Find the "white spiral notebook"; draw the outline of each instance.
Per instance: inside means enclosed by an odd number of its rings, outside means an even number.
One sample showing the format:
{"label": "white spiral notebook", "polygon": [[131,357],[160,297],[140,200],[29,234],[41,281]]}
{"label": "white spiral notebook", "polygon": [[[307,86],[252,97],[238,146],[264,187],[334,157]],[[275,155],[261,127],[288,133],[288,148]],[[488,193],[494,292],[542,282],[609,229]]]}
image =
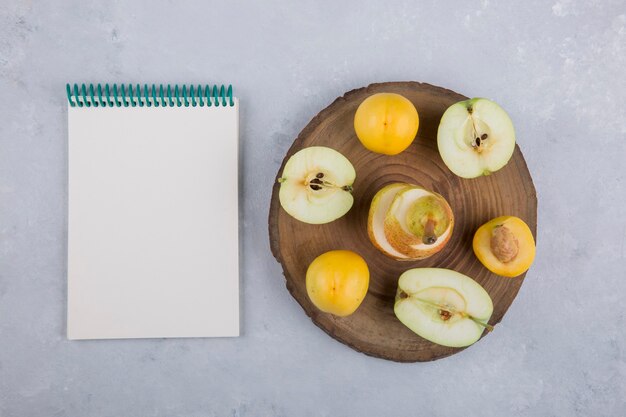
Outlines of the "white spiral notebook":
{"label": "white spiral notebook", "polygon": [[68,137],[69,161],[67,335],[70,339],[150,338],[179,337],[222,337],[239,335],[238,212],[238,100],[232,96],[232,87],[186,86],[149,86],[68,85]]}

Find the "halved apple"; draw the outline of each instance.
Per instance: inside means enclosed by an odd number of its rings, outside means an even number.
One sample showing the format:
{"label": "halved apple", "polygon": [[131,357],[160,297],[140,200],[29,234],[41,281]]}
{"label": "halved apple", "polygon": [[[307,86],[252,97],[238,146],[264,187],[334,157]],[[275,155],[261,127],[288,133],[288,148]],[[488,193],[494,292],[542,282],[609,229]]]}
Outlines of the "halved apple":
{"label": "halved apple", "polygon": [[483,98],[475,98],[459,102],[449,107],[442,116],[438,130],[437,139],[439,152],[444,162],[450,170],[460,177],[473,178],[483,175],[487,175],[500,169],[508,163],[514,152],[516,139],[515,132],[511,119],[504,109],[494,102]]}
{"label": "halved apple", "polygon": [[346,214],[353,205],[352,186],[356,177],[355,169],[348,159],[336,150],[327,147],[313,146],[301,150],[292,155],[285,165],[282,175],[278,180],[280,184],[279,198],[281,205],[288,214],[303,222],[313,224],[321,224],[330,222]]}
{"label": "halved apple", "polygon": [[493,327],[487,324],[493,311],[493,304],[489,295],[482,286],[469,277],[453,270],[438,268],[417,268],[406,271],[400,276],[394,309],[395,314],[402,323],[418,335],[434,343],[451,347],[462,347],[471,345],[481,337],[486,327],[490,331]]}
{"label": "halved apple", "polygon": [[380,190],[375,196],[371,203],[368,221],[368,233],[371,241],[377,248],[390,257],[400,260],[414,260],[423,259],[440,251],[448,241],[452,234],[454,219],[452,211],[446,200],[440,195],[415,185],[403,183],[393,183]]}

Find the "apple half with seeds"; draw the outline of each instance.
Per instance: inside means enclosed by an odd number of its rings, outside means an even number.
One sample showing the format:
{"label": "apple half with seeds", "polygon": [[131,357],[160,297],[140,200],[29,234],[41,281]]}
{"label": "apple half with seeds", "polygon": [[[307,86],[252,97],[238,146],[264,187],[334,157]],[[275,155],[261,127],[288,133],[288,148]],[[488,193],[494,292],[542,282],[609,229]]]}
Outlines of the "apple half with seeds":
{"label": "apple half with seeds", "polygon": [[482,98],[475,98],[459,102],[449,107],[442,116],[439,126],[437,136],[438,149],[445,164],[455,174],[464,178],[473,178],[490,174],[504,167],[511,158],[515,149],[516,137],[512,122],[506,111],[496,103],[490,100]]}
{"label": "apple half with seeds", "polygon": [[493,304],[489,295],[483,287],[468,276],[452,270],[440,268],[416,268],[405,272],[399,277],[398,288],[394,308],[395,315],[406,326],[416,334],[436,344],[451,347],[464,347],[472,344],[479,340],[485,329],[490,330],[494,329],[488,323],[493,311]]}
{"label": "apple half with seeds", "polygon": [[347,213],[353,205],[352,186],[356,177],[355,169],[349,160],[336,150],[326,147],[315,146],[301,149],[289,158],[278,181],[280,183],[279,198],[281,205],[286,212],[298,220],[311,224],[321,224],[328,223],[341,217]]}
{"label": "apple half with seeds", "polygon": [[368,221],[368,235],[373,245],[386,255],[398,260],[417,260],[429,257],[440,251],[450,239],[454,224],[454,217],[451,209],[445,198],[438,194],[416,185],[404,183],[392,183],[380,189],[374,197],[370,206]]}

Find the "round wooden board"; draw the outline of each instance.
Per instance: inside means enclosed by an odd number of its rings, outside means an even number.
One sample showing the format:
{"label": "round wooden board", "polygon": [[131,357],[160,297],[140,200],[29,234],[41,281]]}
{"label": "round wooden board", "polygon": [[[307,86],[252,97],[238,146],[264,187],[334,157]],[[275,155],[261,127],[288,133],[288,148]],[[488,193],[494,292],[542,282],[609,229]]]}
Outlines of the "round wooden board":
{"label": "round wooden board", "polygon": [[[523,218],[536,237],[536,191],[519,146],[506,167],[489,176],[468,180],[455,176],[444,164],[438,152],[436,140],[438,124],[443,113],[451,104],[467,98],[450,90],[415,82],[390,82],[371,85],[346,93],[312,119],[294,142],[284,159],[276,178],[282,173],[285,164],[291,155],[303,148],[315,145],[326,146],[337,150],[347,157],[355,167],[357,175],[354,185],[354,205],[344,217],[325,225],[311,225],[295,220],[279,206],[279,183],[274,183],[269,216],[269,233],[272,252],[282,265],[288,289],[314,323],[331,336],[356,350],[372,356],[402,362],[428,361],[446,357],[462,350],[438,345],[421,338],[404,326],[394,315],[393,308],[398,278],[402,272],[414,267],[439,267],[452,269],[472,277],[488,291],[494,303],[494,310],[490,323],[494,325],[500,322],[517,294],[525,276],[510,278],[499,277],[482,266],[473,253],[472,240],[475,230],[486,221],[501,215],[513,215]],[[368,239],[366,223],[371,200],[379,189],[391,182],[407,182],[421,185],[442,194],[451,205],[455,216],[455,226],[452,238],[441,252],[425,260],[412,262],[395,261],[380,253]],[[348,249],[359,253],[368,263],[371,275],[369,290],[362,304],[353,315],[343,318],[320,312],[310,301],[306,293],[305,276],[308,265],[320,254],[334,249]],[[380,92],[393,92],[401,94],[413,102],[421,116],[417,138],[407,150],[396,156],[379,155],[366,150],[355,135],[352,119],[358,106],[367,96]]]}

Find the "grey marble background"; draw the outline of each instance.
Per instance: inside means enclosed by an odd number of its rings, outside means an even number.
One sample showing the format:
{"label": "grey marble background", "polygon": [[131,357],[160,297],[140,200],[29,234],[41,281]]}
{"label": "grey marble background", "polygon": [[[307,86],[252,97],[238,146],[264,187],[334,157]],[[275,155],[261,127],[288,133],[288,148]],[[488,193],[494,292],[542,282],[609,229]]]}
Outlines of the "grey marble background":
{"label": "grey marble background", "polygon": [[[626,2],[622,0],[433,1],[134,1],[0,1],[0,416],[449,416],[626,416],[625,300],[626,275]],[[501,103],[511,114],[539,196],[538,256],[517,299],[496,331],[473,347],[448,359],[422,364],[398,364],[364,356],[329,338],[311,323],[285,289],[279,266],[270,255],[267,232],[267,214],[273,178],[285,151],[302,127],[320,110],[345,91],[376,81],[416,80],[444,86],[469,96],[487,96]],[[65,339],[66,267],[66,82],[232,83],[241,102],[241,136],[244,165],[242,190],[243,204],[242,336],[237,339],[153,340],[70,342]]]}

